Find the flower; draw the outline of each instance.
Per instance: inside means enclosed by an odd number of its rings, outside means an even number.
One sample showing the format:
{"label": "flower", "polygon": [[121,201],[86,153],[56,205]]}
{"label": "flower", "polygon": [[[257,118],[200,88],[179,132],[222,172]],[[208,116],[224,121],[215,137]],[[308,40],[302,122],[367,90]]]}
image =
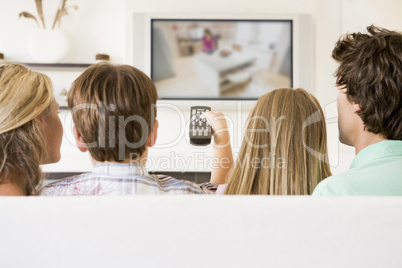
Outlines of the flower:
{"label": "flower", "polygon": [[[57,11],[55,18],[53,22],[52,29],[54,29],[57,24],[59,28],[60,26],[62,17],[68,15],[68,9],[72,8],[76,10],[78,9],[78,5],[68,6],[66,4],[67,0],[61,0],[61,3]],[[37,10],[38,14],[43,26],[43,29],[46,29],[44,17],[43,13],[42,0],[35,0]],[[25,11],[20,13],[19,12],[19,17],[23,17],[35,20],[39,28],[41,28],[41,26],[38,21],[36,17],[30,13]]]}

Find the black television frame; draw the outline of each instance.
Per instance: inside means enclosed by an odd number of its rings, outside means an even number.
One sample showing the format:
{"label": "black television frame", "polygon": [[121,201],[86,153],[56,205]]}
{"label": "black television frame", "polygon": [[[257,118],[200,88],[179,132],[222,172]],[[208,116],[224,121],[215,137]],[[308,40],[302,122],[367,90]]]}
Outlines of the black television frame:
{"label": "black television frame", "polygon": [[[165,21],[174,22],[172,21],[195,22],[290,22],[290,42],[291,46],[290,53],[291,64],[290,75],[290,87],[293,88],[294,81],[293,72],[294,65],[293,58],[293,51],[294,47],[293,38],[293,31],[294,27],[292,19],[196,19],[174,18],[168,18],[170,19],[162,18],[150,18],[150,45],[151,45],[150,49],[151,53],[150,58],[150,78],[153,79],[152,67],[154,54],[153,49],[153,36],[154,22]],[[183,98],[177,97],[160,97],[161,100],[232,100],[236,101],[251,100],[256,100],[260,97],[250,98],[228,98],[224,97],[220,98],[209,98],[203,97],[197,98],[181,97]]]}

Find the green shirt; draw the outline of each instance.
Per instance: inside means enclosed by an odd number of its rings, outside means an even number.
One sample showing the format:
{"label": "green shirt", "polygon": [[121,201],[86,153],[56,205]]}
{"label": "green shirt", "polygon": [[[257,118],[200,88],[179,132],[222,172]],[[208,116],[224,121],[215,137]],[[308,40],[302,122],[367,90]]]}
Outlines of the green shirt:
{"label": "green shirt", "polygon": [[316,196],[347,195],[387,195],[402,196],[402,141],[387,140],[366,147],[359,152],[354,159],[349,170],[343,173],[331,176],[319,183],[312,194]]}

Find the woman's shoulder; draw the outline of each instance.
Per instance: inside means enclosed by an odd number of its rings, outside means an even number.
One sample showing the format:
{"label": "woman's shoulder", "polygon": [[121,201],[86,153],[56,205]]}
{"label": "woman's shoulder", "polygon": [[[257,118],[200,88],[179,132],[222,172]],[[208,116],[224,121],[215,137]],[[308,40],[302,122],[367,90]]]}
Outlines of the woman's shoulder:
{"label": "woman's shoulder", "polygon": [[23,192],[15,185],[10,182],[5,182],[0,184],[0,196],[24,196]]}
{"label": "woman's shoulder", "polygon": [[220,186],[219,184],[215,193],[216,194],[222,194],[220,195],[224,194],[227,184],[221,184]]}

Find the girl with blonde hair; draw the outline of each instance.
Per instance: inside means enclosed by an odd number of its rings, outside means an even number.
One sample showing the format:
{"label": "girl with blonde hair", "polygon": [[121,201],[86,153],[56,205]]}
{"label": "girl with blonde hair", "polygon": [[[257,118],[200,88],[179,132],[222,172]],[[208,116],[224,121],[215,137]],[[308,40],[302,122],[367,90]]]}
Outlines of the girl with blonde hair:
{"label": "girl with blonde hair", "polygon": [[60,160],[60,149],[63,131],[61,122],[58,116],[58,105],[53,96],[53,87],[50,78],[43,74],[34,71],[22,65],[13,63],[1,63],[0,68],[0,188],[0,195],[37,195],[43,176],[39,166],[43,164],[54,163]]}
{"label": "girl with blonde hair", "polygon": [[228,176],[225,194],[242,194],[287,195],[310,195],[320,181],[331,175],[330,168],[328,162],[326,125],[322,110],[318,102],[313,96],[303,89],[295,89],[283,88],[269,92],[260,98],[251,112],[247,121],[245,135],[234,167]]}

